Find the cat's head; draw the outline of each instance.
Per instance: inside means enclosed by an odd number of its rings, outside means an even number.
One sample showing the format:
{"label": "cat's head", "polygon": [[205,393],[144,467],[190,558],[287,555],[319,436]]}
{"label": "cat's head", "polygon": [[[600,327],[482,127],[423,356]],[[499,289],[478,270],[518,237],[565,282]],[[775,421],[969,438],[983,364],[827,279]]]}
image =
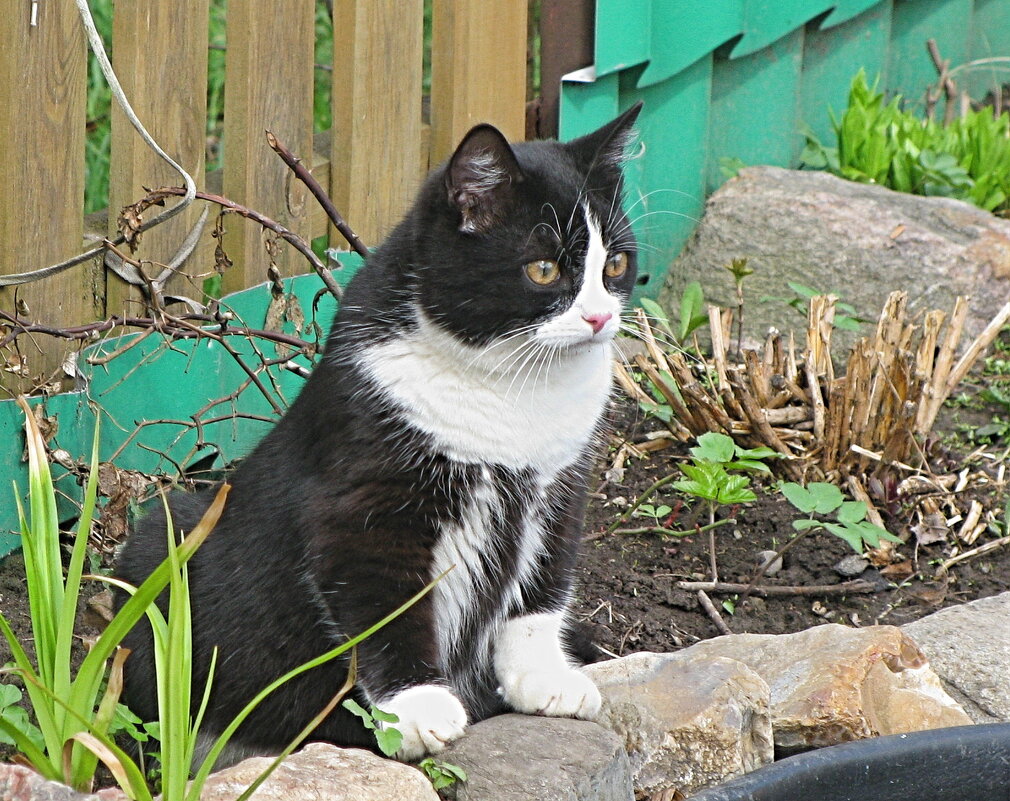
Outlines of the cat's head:
{"label": "cat's head", "polygon": [[482,346],[509,338],[533,340],[547,350],[580,350],[610,341],[618,329],[621,309],[635,285],[637,261],[635,238],[622,208],[622,165],[640,103],[597,131],[567,143],[544,141],[509,145],[501,133],[490,125],[478,125],[465,136],[450,160],[432,175],[415,210],[415,261],[410,270],[413,293],[425,317],[467,344]]}

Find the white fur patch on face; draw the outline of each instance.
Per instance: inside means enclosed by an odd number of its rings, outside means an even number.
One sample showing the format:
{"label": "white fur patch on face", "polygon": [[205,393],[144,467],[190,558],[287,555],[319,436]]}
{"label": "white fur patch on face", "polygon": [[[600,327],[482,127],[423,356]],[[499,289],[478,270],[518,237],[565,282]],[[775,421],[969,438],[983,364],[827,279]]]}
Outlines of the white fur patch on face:
{"label": "white fur patch on face", "polygon": [[435,685],[419,685],[402,690],[387,701],[376,705],[383,711],[394,714],[400,719],[396,724],[388,724],[397,728],[403,736],[402,745],[396,756],[402,761],[413,761],[429,753],[438,753],[448,744],[462,735],[468,722],[466,713],[460,701],[446,688]]}
{"label": "white fur patch on face", "polygon": [[570,307],[564,312],[537,329],[536,336],[538,340],[554,347],[576,347],[594,343],[612,340],[619,329],[622,300],[608,291],[604,282],[604,273],[608,252],[603,242],[600,225],[586,205],[583,210],[589,235],[582,285]]}
{"label": "white fur patch on face", "polygon": [[576,460],[593,436],[611,389],[611,345],[609,339],[575,351],[557,351],[523,332],[486,347],[475,347],[463,343],[416,310],[417,330],[364,349],[360,361],[381,391],[403,412],[409,424],[430,436],[436,448],[453,460],[471,464],[495,463],[514,469],[532,468],[548,477]]}
{"label": "white fur patch on face", "polygon": [[592,719],[598,714],[601,704],[601,697],[595,685],[586,675],[569,665],[560,643],[561,613],[541,613],[514,618],[505,624],[495,644],[494,665],[504,699],[511,707],[522,713]]}

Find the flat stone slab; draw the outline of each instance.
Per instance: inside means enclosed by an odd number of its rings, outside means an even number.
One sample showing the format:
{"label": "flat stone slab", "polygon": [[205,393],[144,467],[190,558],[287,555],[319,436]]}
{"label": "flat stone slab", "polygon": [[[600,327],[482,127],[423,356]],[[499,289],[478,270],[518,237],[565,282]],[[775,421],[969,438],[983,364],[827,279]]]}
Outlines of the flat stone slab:
{"label": "flat stone slab", "polygon": [[919,646],[951,695],[960,702],[975,723],[1010,722],[1010,591],[998,595],[943,609],[900,628]]}

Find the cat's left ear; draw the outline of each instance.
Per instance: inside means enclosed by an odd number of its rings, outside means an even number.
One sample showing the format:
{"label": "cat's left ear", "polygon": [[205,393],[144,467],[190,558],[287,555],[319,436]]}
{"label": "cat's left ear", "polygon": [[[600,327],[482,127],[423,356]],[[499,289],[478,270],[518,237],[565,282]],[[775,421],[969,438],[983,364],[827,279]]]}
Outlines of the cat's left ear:
{"label": "cat's left ear", "polygon": [[445,184],[450,204],[457,208],[461,216],[459,230],[466,233],[484,232],[506,215],[514,199],[515,188],[523,179],[523,174],[512,150],[504,136],[493,125],[483,124],[475,127],[465,136],[450,160],[445,175]]}
{"label": "cat's left ear", "polygon": [[642,101],[638,101],[618,117],[592,133],[571,141],[567,145],[587,173],[602,171],[608,173],[618,171],[624,161],[627,147],[634,135],[633,126],[642,108]]}

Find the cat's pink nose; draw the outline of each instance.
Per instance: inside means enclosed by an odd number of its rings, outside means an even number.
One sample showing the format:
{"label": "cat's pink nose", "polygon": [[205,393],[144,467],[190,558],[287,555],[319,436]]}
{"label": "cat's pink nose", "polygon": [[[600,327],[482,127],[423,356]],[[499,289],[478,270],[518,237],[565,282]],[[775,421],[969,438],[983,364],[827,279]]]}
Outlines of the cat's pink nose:
{"label": "cat's pink nose", "polygon": [[594,335],[600,332],[608,321],[613,317],[612,313],[607,312],[607,313],[583,315],[581,318],[591,325]]}

